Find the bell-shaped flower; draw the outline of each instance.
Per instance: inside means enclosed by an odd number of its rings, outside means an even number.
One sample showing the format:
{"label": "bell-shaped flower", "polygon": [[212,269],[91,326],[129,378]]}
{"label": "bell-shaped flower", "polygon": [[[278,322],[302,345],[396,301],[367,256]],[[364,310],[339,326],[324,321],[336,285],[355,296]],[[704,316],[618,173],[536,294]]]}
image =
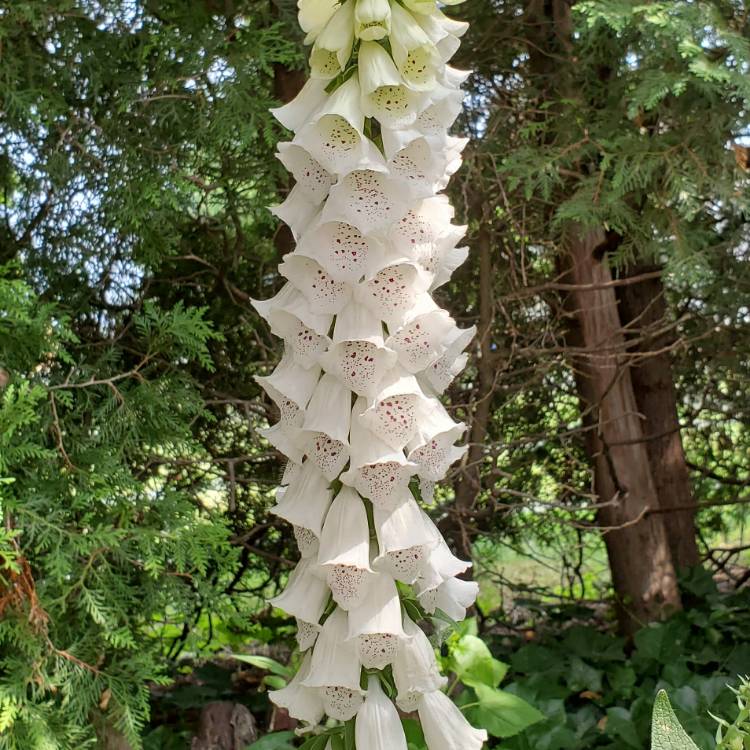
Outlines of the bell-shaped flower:
{"label": "bell-shaped flower", "polygon": [[363,702],[364,692],[360,686],[361,665],[358,656],[356,642],[347,639],[348,631],[348,620],[346,612],[338,608],[326,619],[313,650],[309,673],[302,682],[305,687],[318,688],[322,695],[325,712],[329,717],[342,721],[347,721],[355,715]]}
{"label": "bell-shaped flower", "polygon": [[326,517],[320,540],[319,563],[326,568],[328,585],[331,589],[334,599],[342,608],[347,610],[359,605],[366,594],[370,575],[372,571],[370,565],[370,535],[366,509],[359,495],[350,487],[344,485],[334,500]]}
{"label": "bell-shaped flower", "polygon": [[421,694],[443,689],[447,683],[447,679],[441,675],[435,655],[435,651],[424,632],[409,618],[405,616],[403,625],[406,637],[399,642],[397,653],[393,663],[393,676],[397,691],[397,704],[402,711],[409,713],[417,710],[418,700]]}
{"label": "bell-shaped flower", "polygon": [[419,112],[423,107],[424,96],[406,85],[397,67],[385,49],[379,43],[363,41],[359,47],[359,77],[362,96],[362,108],[366,116],[375,118],[383,127],[394,128],[405,127],[415,122]]}
{"label": "bell-shaped flower", "polygon": [[284,469],[280,483],[280,485],[284,486],[288,485],[297,478],[298,478],[302,471],[302,463],[290,459],[285,463]]}
{"label": "bell-shaped flower", "polygon": [[277,491],[277,504],[272,508],[272,512],[295,526],[310,529],[318,538],[321,534],[323,523],[331,503],[332,495],[328,481],[313,462],[307,460],[303,465],[302,470],[292,483],[286,488],[280,487]]}
{"label": "bell-shaped flower", "polygon": [[321,214],[321,222],[340,221],[353,225],[364,234],[380,231],[384,232],[407,212],[410,195],[409,187],[403,180],[393,179],[382,172],[367,169],[352,171],[340,180],[333,188]]}
{"label": "bell-shaped flower", "polygon": [[465,424],[454,422],[447,413],[442,405],[436,402],[436,407],[419,422],[417,430],[407,446],[407,453],[409,460],[417,464],[419,478],[428,484],[426,488],[423,484],[422,498],[427,502],[432,502],[431,490],[432,484],[444,478],[450,466],[464,455],[469,446],[456,447],[454,443],[465,433]]}
{"label": "bell-shaped flower", "polygon": [[419,601],[427,613],[434,613],[438,608],[452,619],[458,621],[465,619],[467,610],[476,600],[479,589],[478,584],[474,581],[467,581],[457,578],[449,578],[436,588],[425,591],[419,595]]}
{"label": "bell-shaped flower", "polygon": [[276,705],[287,710],[290,716],[311,725],[317,725],[321,720],[325,712],[322,696],[319,691],[314,688],[308,687],[303,684],[309,673],[311,662],[311,654],[307,653],[303,659],[300,669],[288,685],[281,689],[269,691],[269,698]]}
{"label": "bell-shaped flower", "polygon": [[334,177],[303,147],[291,142],[278,143],[277,157],[281,162],[292,174],[298,186],[305,192],[309,200],[314,204],[319,204],[324,201],[335,181]]}
{"label": "bell-shaped flower", "polygon": [[425,294],[430,282],[430,277],[415,263],[408,261],[394,263],[381,269],[370,278],[358,286],[355,292],[356,299],[366,305],[383,321],[392,329],[402,325],[411,309],[418,304],[420,295]]}
{"label": "bell-shaped flower", "polygon": [[419,696],[417,708],[428,750],[480,750],[488,738],[487,731],[476,729],[470,725],[460,710],[449,697],[439,690]]}
{"label": "bell-shaped flower", "polygon": [[415,18],[435,46],[441,61],[444,63],[451,59],[458,49],[460,44],[460,37],[464,35],[469,27],[468,23],[449,18],[437,8],[430,13],[426,14],[419,13]]}
{"label": "bell-shaped flower", "polygon": [[330,342],[326,334],[331,328],[332,314],[317,314],[312,312],[309,303],[301,292],[289,282],[274,297],[263,301],[251,300],[251,304],[268,323],[273,333],[283,339],[286,345],[292,352],[295,360],[304,367],[309,368],[315,364],[319,355],[326,350]]}
{"label": "bell-shaped flower", "polygon": [[306,559],[314,558],[317,560],[319,549],[319,537],[313,530],[302,526],[293,525],[293,533],[301,558]]}
{"label": "bell-shaped flower", "polygon": [[316,561],[309,559],[302,559],[290,575],[287,585],[280,595],[270,600],[272,605],[303,622],[308,623],[316,629],[330,598],[330,593]]}
{"label": "bell-shaped flower", "polygon": [[389,0],[356,0],[355,13],[355,35],[360,39],[367,41],[373,41],[382,39],[391,33],[391,5]]}
{"label": "bell-shaped flower", "polygon": [[295,362],[293,357],[286,354],[270,376],[256,376],[255,379],[279,408],[281,422],[287,425],[297,427],[301,426],[304,417],[303,410],[311,397],[320,376],[320,367],[305,368]]}
{"label": "bell-shaped flower", "polygon": [[350,437],[350,469],[340,476],[341,481],[352,486],[364,497],[369,498],[375,508],[391,511],[408,490],[410,479],[417,467],[406,460],[403,451],[392,448],[364,426],[360,417],[367,407],[365,399],[359,398],[353,407]]}
{"label": "bell-shaped flower", "polygon": [[468,357],[463,351],[469,344],[476,334],[476,326],[468,329],[456,329],[446,342],[446,349],[442,356],[430,365],[420,376],[423,381],[427,383],[436,394],[442,394],[454,379],[465,367]]}
{"label": "bell-shaped flower", "polygon": [[354,40],[354,0],[346,0],[333,14],[315,40],[310,57],[311,76],[314,78],[331,79],[344,71],[351,56]]}
{"label": "bell-shaped flower", "polygon": [[368,429],[395,450],[403,448],[415,434],[420,418],[434,408],[437,402],[426,397],[413,376],[396,367],[389,372],[381,383],[372,405],[362,413],[360,420]]}
{"label": "bell-shaped flower", "polygon": [[447,149],[435,150],[426,137],[418,135],[395,154],[388,164],[391,174],[404,180],[410,187],[412,194],[415,198],[425,198],[435,194],[437,189],[442,189],[447,183],[445,176],[450,164],[450,169],[454,169],[461,165],[459,160],[456,164],[454,152]]}
{"label": "bell-shaped flower", "polygon": [[358,77],[355,73],[345,82],[323,103],[298,132],[293,142],[302,147],[330,173],[342,175],[356,169],[372,169],[378,171],[386,171],[385,162],[380,152],[373,142],[364,135],[364,114],[361,107],[361,94]]}
{"label": "bell-shaped flower", "polygon": [[436,83],[436,87],[431,93],[431,104],[419,112],[413,127],[424,135],[429,136],[444,137],[447,130],[452,126],[462,109],[463,105],[464,94],[460,89]]}
{"label": "bell-shaped flower", "polygon": [[408,584],[413,583],[421,574],[424,566],[435,543],[429,530],[424,524],[422,513],[411,494],[411,492],[402,497],[398,505],[390,512],[374,508],[373,512],[376,533],[378,541],[379,554],[373,564],[376,569],[386,572],[396,579]]}
{"label": "bell-shaped flower", "polygon": [[397,650],[399,639],[404,637],[401,604],[395,582],[389,574],[377,573],[369,578],[367,596],[359,606],[349,610],[349,638],[357,640],[359,657],[364,667],[382,669],[392,662]]}
{"label": "bell-shaped flower", "polygon": [[390,42],[394,61],[403,79],[411,88],[419,90],[428,90],[434,87],[436,70],[441,61],[434,43],[410,12],[401,7],[397,2],[393,4],[393,24]]}
{"label": "bell-shaped flower", "polygon": [[379,678],[375,675],[370,675],[368,682],[367,697],[357,716],[355,727],[355,742],[357,750],[408,750],[404,730],[398,712],[393,704],[383,692]]}
{"label": "bell-shaped flower", "polygon": [[472,566],[471,562],[460,560],[451,552],[441,533],[427,514],[422,511],[423,521],[432,538],[433,544],[426,563],[422,567],[421,575],[414,584],[414,590],[424,601],[431,602],[430,607],[436,602],[436,589],[446,581],[462,574]]}
{"label": "bell-shaped flower", "polygon": [[351,297],[352,289],[349,285],[334,279],[313,259],[296,253],[290,253],[284,256],[283,261],[279,266],[279,272],[284,276],[298,289],[302,292],[308,302],[313,313],[318,314],[336,314],[345,306]]}
{"label": "bell-shaped flower", "polygon": [[351,391],[338,380],[329,374],[324,374],[319,381],[307,407],[301,433],[301,439],[306,441],[308,457],[330,482],[339,475],[349,459],[349,448],[348,443],[351,409]]}
{"label": "bell-shaped flower", "polygon": [[298,8],[298,21],[301,28],[306,34],[305,43],[308,44],[314,41],[317,36],[324,28],[337,9],[339,4],[339,0],[298,0],[297,4]]}
{"label": "bell-shaped flower", "polygon": [[439,308],[430,299],[431,308],[423,312],[418,309],[413,317],[411,312],[408,320],[388,338],[386,345],[397,353],[400,365],[409,373],[416,374],[426,369],[440,358],[445,351],[444,341],[456,327],[455,323],[447,312]]}
{"label": "bell-shaped flower", "polygon": [[307,232],[301,240],[297,248],[296,253],[316,260],[334,280],[354,285],[385,255],[386,251],[375,238],[366,236],[353,225],[339,221],[332,221],[320,225]]}
{"label": "bell-shaped flower", "polygon": [[277,205],[269,206],[269,211],[286,224],[291,231],[296,241],[313,221],[320,209],[320,205],[312,201],[307,191],[300,184],[295,184],[284,201]]}
{"label": "bell-shaped flower", "polygon": [[347,387],[359,395],[370,396],[375,394],[384,375],[396,360],[396,353],[384,346],[381,321],[364,306],[352,303],[345,307],[337,318],[333,336],[334,343],[325,354],[321,355],[320,362],[325,371],[338,379]]}
{"label": "bell-shaped flower", "polygon": [[328,83],[323,79],[311,78],[304,85],[295,98],[286,104],[270,110],[274,117],[287,129],[296,132],[309,122],[311,117],[328,99],[328,95],[325,89]]}

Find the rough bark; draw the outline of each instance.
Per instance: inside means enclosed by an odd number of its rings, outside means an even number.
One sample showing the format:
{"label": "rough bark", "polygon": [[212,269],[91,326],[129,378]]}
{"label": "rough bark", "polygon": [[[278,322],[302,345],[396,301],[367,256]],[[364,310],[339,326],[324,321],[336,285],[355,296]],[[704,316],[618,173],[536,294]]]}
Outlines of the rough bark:
{"label": "rough bark", "polygon": [[242,750],[258,738],[254,719],[250,711],[244,705],[230,702],[214,702],[205,705],[201,711],[198,735],[192,739],[191,750]]}
{"label": "rough bark", "polygon": [[[634,342],[629,351],[639,356],[631,367],[631,376],[638,409],[642,417],[645,442],[660,509],[684,508],[667,512],[665,525],[675,567],[680,570],[700,564],[700,557],[696,539],[695,511],[683,509],[695,504],[690,477],[682,442],[677,410],[677,398],[669,349],[674,339],[669,323],[663,285],[660,278],[650,278],[618,288],[621,321]],[[639,266],[630,269],[630,276],[634,277],[652,269]]]}
{"label": "rough bark", "polygon": [[629,359],[610,270],[598,251],[606,241],[604,231],[585,231],[577,225],[570,225],[563,240],[568,281],[577,287],[566,299],[567,310],[576,325],[577,351],[573,357],[582,405],[588,426],[588,446],[594,469],[595,487],[599,503],[598,520],[603,532],[609,559],[622,631],[630,635],[645,623],[662,619],[682,606],[663,516],[647,513],[659,504],[629,366]]}

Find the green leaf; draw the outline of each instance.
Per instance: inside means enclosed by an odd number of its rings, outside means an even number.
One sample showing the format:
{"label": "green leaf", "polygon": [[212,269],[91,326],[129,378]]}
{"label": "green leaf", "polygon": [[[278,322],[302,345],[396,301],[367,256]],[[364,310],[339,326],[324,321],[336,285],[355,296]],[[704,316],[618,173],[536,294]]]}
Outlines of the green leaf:
{"label": "green leaf", "polygon": [[294,732],[286,731],[270,734],[265,736],[247,747],[246,750],[291,750],[294,746],[293,742],[295,738]]}
{"label": "green leaf", "polygon": [[514,736],[528,727],[544,719],[543,714],[521,698],[514,694],[484,685],[479,685],[474,688],[479,703],[466,710],[471,722],[486,729],[492,736],[504,738]]}
{"label": "green leaf", "polygon": [[493,657],[485,643],[474,635],[464,635],[451,650],[451,662],[450,666],[464,684],[474,687],[484,685],[494,688],[498,686],[508,670],[508,666]]}
{"label": "green leaf", "polygon": [[290,667],[283,665],[272,658],[260,655],[253,655],[233,654],[229,657],[254,666],[290,680],[294,673]]}
{"label": "green leaf", "polygon": [[408,750],[427,750],[423,733],[419,722],[413,719],[403,719],[402,723],[407,742]]}
{"label": "green leaf", "polygon": [[344,728],[344,738],[345,750],[355,750],[355,719],[351,719],[345,723]]}
{"label": "green leaf", "polygon": [[300,750],[326,750],[329,738],[330,735],[324,734],[310,737],[304,742],[300,748]]}
{"label": "green leaf", "polygon": [[698,750],[698,748],[686,733],[680,724],[672,708],[666,691],[660,690],[655,700],[652,718],[652,750]]}

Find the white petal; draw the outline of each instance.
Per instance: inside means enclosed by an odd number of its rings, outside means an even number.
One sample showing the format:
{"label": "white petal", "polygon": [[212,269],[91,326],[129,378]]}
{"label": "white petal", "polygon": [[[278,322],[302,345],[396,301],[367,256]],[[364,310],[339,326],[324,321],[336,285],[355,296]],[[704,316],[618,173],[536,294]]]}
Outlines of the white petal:
{"label": "white petal", "polygon": [[353,300],[343,309],[337,318],[333,334],[333,341],[337,343],[347,341],[366,341],[382,348],[384,346],[383,331],[381,321],[372,311]]}
{"label": "white petal", "polygon": [[324,708],[322,698],[319,692],[313,688],[306,687],[302,684],[308,675],[311,661],[310,653],[304,657],[300,669],[290,683],[282,689],[269,691],[269,698],[275,705],[287,709],[290,716],[313,725],[318,724],[324,715]]}
{"label": "white petal", "polygon": [[[313,558],[317,559],[319,548],[319,539],[317,534],[311,529],[294,525],[293,530],[294,536],[302,559],[307,559]],[[322,571],[323,575],[324,578],[324,571]]]}
{"label": "white petal", "polygon": [[326,620],[313,650],[309,673],[303,683],[306,687],[317,687],[338,686],[360,693],[360,666],[355,643],[347,640],[348,622],[347,614],[337,607]]}
{"label": "white petal", "polygon": [[397,352],[400,364],[409,372],[417,373],[427,368],[440,358],[445,350],[444,342],[455,327],[455,323],[446,311],[437,309],[423,314],[411,320],[398,330],[388,339],[387,346]]}
{"label": "white petal", "polygon": [[404,497],[394,510],[389,512],[374,508],[374,518],[379,550],[379,555],[375,561],[376,569],[386,571],[398,580],[411,584],[418,578],[435,542],[424,523],[421,512],[410,493]]}
{"label": "white petal", "polygon": [[320,376],[320,368],[316,367],[310,368],[303,367],[297,363],[287,353],[270,376],[256,376],[255,380],[268,394],[278,407],[281,413],[281,421],[291,426],[301,426],[303,417],[301,410],[305,408],[315,388]]}
{"label": "white petal", "polygon": [[303,255],[314,259],[337,281],[353,284],[360,280],[367,272],[375,259],[385,253],[374,238],[366,237],[355,226],[339,221],[323,223],[305,234],[297,248],[296,254]]}
{"label": "white petal", "polygon": [[297,630],[295,635],[300,651],[305,652],[314,645],[322,628],[316,623],[312,623],[296,618],[296,626]]}
{"label": "white petal", "polygon": [[458,336],[448,343],[448,347],[445,353],[437,360],[421,375],[438,395],[443,393],[453,380],[464,368],[468,359],[467,355],[459,353],[471,342],[476,333],[476,327],[468,329],[458,330]]}
{"label": "white petal", "polygon": [[327,567],[326,581],[331,591],[334,600],[343,610],[348,610],[359,605],[367,595],[368,585],[372,572],[353,565],[332,565]]}
{"label": "white petal", "polygon": [[257,431],[263,437],[273,446],[279,451],[296,464],[301,464],[304,456],[304,441],[300,440],[300,432],[299,428],[292,427],[280,422],[268,428],[264,428]]}
{"label": "white petal", "polygon": [[427,14],[433,12],[436,7],[435,0],[404,0],[404,5],[409,9],[417,13]]}
{"label": "white petal", "polygon": [[412,88],[427,90],[434,87],[436,67],[441,63],[434,43],[410,13],[396,3],[393,7],[393,29],[390,39],[394,62],[404,79]]}
{"label": "white petal", "polygon": [[331,187],[335,180],[329,172],[302,147],[293,143],[284,142],[278,144],[278,151],[277,156],[282,163],[292,174],[296,182],[305,193],[310,201],[315,204],[321,203],[327,196]]}
{"label": "white petal", "polygon": [[383,38],[391,33],[391,6],[389,0],[356,0],[355,15],[355,33],[358,38],[368,41],[378,40]]}
{"label": "white petal", "polygon": [[351,408],[351,392],[332,376],[324,374],[318,382],[307,408],[303,425],[304,430],[323,432],[335,439],[344,442],[348,442]]}
{"label": "white petal", "polygon": [[398,327],[403,324],[409,311],[417,302],[419,295],[425,292],[429,285],[430,279],[416,263],[406,262],[387,266],[376,273],[373,277],[357,287],[355,294],[357,298],[370,307],[372,311],[390,326]]}
{"label": "white petal", "polygon": [[383,173],[371,170],[355,170],[347,175],[333,187],[321,215],[321,221],[342,221],[353,225],[365,234],[380,230],[385,231],[393,224],[401,219],[408,209],[410,194],[408,187],[403,181],[391,179]]}
{"label": "white petal", "polygon": [[306,190],[297,183],[292,189],[282,204],[268,207],[270,211],[282,221],[289,226],[295,239],[299,238],[303,231],[308,227],[319,210],[319,204],[312,201]]}
{"label": "white petal", "polygon": [[312,329],[316,334],[323,336],[329,331],[332,320],[332,314],[316,314],[311,311],[309,304],[302,293],[292,284],[286,283],[276,295],[268,300],[261,301],[251,300],[252,305],[269,324],[273,333],[281,338],[285,337],[282,331],[278,326],[279,321],[275,315],[281,311],[297,318],[307,327]]}
{"label": "white petal", "polygon": [[473,728],[450,698],[440,691],[435,691],[421,696],[418,703],[418,711],[428,750],[480,750],[488,737],[486,731]]}
{"label": "white petal", "polygon": [[367,697],[358,714],[355,727],[355,738],[357,750],[407,750],[405,734],[398,712],[393,704],[382,691],[379,678],[374,675],[370,675],[368,683]]}
{"label": "white petal", "polygon": [[307,559],[302,559],[290,575],[286,588],[280,595],[270,600],[272,605],[281,609],[290,615],[310,623],[317,623],[323,614],[331,594],[328,589],[315,561]]}
{"label": "white petal", "polygon": [[369,572],[370,568],[369,560],[370,556],[369,529],[365,507],[359,495],[349,487],[343,486],[334,500],[327,515],[321,536],[319,563],[325,566],[342,565],[353,566]]}
{"label": "white petal", "polygon": [[338,7],[340,0],[298,0],[298,21],[301,28],[308,35],[308,39],[314,39],[325,26]]}
{"label": "white petal", "polygon": [[[281,107],[271,109],[270,111],[283,126],[290,130],[296,132],[309,121],[312,114],[327,100],[328,96],[325,90],[326,82],[320,79],[310,78],[294,99]],[[318,0],[308,0],[313,3]]]}
{"label": "white petal", "polygon": [[459,621],[465,619],[467,608],[473,605],[478,594],[478,584],[474,581],[467,581],[457,578],[449,578],[435,589],[429,589],[419,595],[419,601],[427,612],[432,613],[437,609],[441,610],[454,620]]}
{"label": "white petal", "polygon": [[361,635],[368,634],[386,633],[400,637],[404,637],[400,599],[393,577],[383,573],[375,573],[370,577],[368,587],[368,595],[359,607],[349,610],[349,625],[348,638],[356,638]]}
{"label": "white petal", "polygon": [[291,253],[284,256],[283,262],[279,266],[279,272],[288,279],[294,286],[300,290],[307,300],[314,314],[336,314],[346,305],[351,296],[352,291],[350,286],[334,279],[313,259],[296,253]]}
{"label": "white petal", "polygon": [[308,460],[299,475],[282,494],[281,489],[277,491],[277,504],[272,508],[272,512],[292,524],[312,530],[320,538],[324,519],[331,503],[332,494],[328,481],[314,464]]}
{"label": "white petal", "polygon": [[354,38],[354,0],[347,0],[333,15],[318,36],[314,43],[310,58],[311,76],[326,79],[333,78],[345,69],[351,54]]}
{"label": "white petal", "polygon": [[393,677],[398,692],[397,703],[402,710],[408,713],[416,710],[420,694],[442,689],[447,683],[447,679],[441,675],[437,663],[434,649],[423,631],[407,617],[404,617],[404,629],[407,637],[401,641],[393,665]]}

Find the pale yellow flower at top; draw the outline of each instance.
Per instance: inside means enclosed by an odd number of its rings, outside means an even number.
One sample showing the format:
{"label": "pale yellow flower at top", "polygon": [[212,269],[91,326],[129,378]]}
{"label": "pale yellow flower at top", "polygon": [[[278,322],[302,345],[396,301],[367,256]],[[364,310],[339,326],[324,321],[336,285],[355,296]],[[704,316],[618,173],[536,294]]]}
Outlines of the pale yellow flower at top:
{"label": "pale yellow flower at top", "polygon": [[357,0],[355,10],[355,33],[358,38],[368,41],[373,41],[382,39],[391,33],[391,5],[389,0]]}

